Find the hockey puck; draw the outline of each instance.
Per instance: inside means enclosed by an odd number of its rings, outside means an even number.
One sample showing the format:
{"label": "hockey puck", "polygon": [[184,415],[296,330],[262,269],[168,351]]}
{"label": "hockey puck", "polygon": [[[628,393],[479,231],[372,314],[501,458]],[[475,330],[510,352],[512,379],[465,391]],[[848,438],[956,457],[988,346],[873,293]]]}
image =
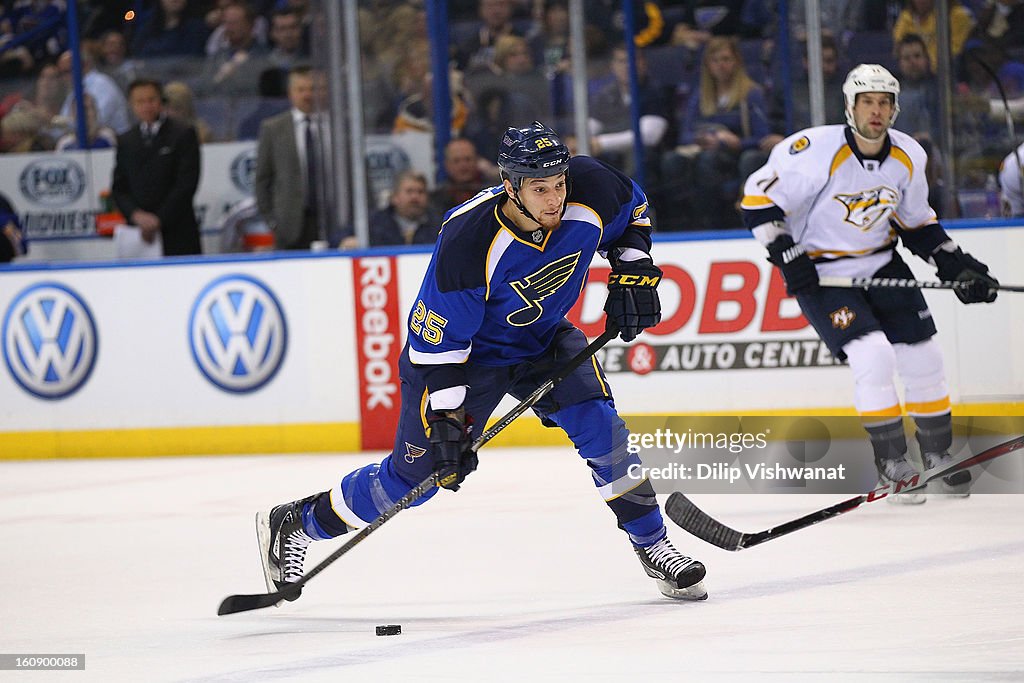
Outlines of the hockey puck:
{"label": "hockey puck", "polygon": [[401,625],[394,624],[390,625],[377,625],[375,631],[377,636],[401,635]]}

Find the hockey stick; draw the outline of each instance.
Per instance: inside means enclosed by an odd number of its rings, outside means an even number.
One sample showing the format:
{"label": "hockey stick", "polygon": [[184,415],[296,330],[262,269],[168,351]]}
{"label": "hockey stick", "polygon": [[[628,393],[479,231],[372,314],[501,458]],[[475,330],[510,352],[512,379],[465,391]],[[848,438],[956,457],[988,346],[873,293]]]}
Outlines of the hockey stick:
{"label": "hockey stick", "polygon": [[740,532],[721,523],[700,509],[682,492],[674,492],[669,496],[665,508],[667,516],[678,525],[695,536],[711,544],[729,551],[737,551],[760,544],[848,512],[867,502],[873,502],[894,493],[911,491],[923,488],[930,481],[1024,448],[1024,436],[1020,436],[950,466],[915,476],[908,481],[902,481],[853,497],[786,523],[755,533]]}
{"label": "hockey stick", "polygon": [[[224,599],[218,609],[218,616],[268,607],[286,599],[294,600],[300,596],[302,587],[327,567],[349,551],[402,510],[408,507],[437,485],[437,473],[432,473],[393,505],[309,571],[299,580],[275,592],[270,593],[231,595]],[[618,329],[609,329],[572,358],[558,373],[546,381],[470,444],[470,450],[475,452],[494,438],[518,417],[528,410],[583,363],[592,357],[595,353],[618,335]]]}
{"label": "hockey stick", "polygon": [[[973,280],[955,281],[924,281],[912,279],[861,277],[823,276],[818,280],[822,287],[849,288],[906,288],[929,289],[964,289],[972,286]],[[999,284],[1000,285],[988,285],[991,289],[1014,292],[1024,292],[1024,286]]]}

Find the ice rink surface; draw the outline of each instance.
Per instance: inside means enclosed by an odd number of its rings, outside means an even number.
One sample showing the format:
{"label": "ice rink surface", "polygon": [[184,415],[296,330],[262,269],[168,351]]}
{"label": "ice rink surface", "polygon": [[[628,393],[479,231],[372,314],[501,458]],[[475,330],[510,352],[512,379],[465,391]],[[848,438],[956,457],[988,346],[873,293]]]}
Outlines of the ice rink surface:
{"label": "ice rink surface", "polygon": [[[676,546],[707,564],[709,601],[677,603],[661,597],[593,488],[586,465],[568,449],[490,449],[481,453],[481,467],[458,493],[441,492],[425,506],[402,513],[310,582],[297,603],[220,618],[216,607],[227,594],[264,591],[252,520],[256,510],[331,487],[340,475],[374,458],[368,454],[0,463],[0,538],[3,596],[0,600],[0,653],[86,653],[86,671],[54,673],[0,672],[0,681],[605,681],[618,683],[723,680],[959,680],[1024,680],[1024,495],[977,495],[967,500],[931,500],[922,507],[898,507],[879,502],[764,545],[733,553],[713,548],[668,523]],[[709,513],[740,530],[757,531],[843,499],[832,495],[722,495],[693,497]],[[312,549],[306,569],[339,545],[325,541]],[[377,624],[402,624],[401,636],[375,637]]]}

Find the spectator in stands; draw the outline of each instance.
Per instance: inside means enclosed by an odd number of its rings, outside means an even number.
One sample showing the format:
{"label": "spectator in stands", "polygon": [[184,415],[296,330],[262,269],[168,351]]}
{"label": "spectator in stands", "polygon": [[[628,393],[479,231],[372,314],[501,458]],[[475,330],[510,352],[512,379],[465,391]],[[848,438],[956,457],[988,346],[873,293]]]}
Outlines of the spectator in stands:
{"label": "spectator in stands", "polygon": [[197,86],[197,92],[201,95],[239,96],[252,95],[257,92],[260,74],[269,66],[267,50],[253,38],[254,15],[250,7],[243,2],[230,2],[221,9],[221,27],[225,44],[213,54],[208,56]]}
{"label": "spectator in stands", "polygon": [[260,76],[258,90],[260,101],[256,109],[249,114],[240,122],[237,134],[237,140],[252,140],[257,138],[260,126],[264,120],[281,113],[290,107],[287,97],[288,72],[278,68],[267,68]]}
{"label": "spectator in stands", "polygon": [[691,0],[684,5],[685,9],[682,20],[672,28],[671,43],[694,50],[706,45],[713,36],[751,37],[760,37],[762,27],[749,27],[744,25],[742,14],[744,0]]}
{"label": "spectator in stands", "polygon": [[[425,43],[420,43],[415,48],[411,48],[399,66],[398,72],[402,75],[402,91],[408,93],[399,104],[392,131],[398,133],[408,131],[433,132],[433,115],[432,76],[430,71],[429,48]],[[458,137],[466,125],[469,109],[467,103],[468,97],[463,86],[460,72],[452,70],[449,75],[449,90],[451,94],[451,134]]]}
{"label": "spectator in stands", "polygon": [[7,12],[0,9],[0,51],[0,78],[14,78],[30,74],[36,64],[31,52],[23,45],[11,46],[22,37],[15,32]]}
{"label": "spectator in stands", "polygon": [[145,59],[168,57],[202,56],[209,32],[201,19],[190,14],[188,0],[159,0],[152,11],[143,18],[132,42],[132,53],[136,58]]}
{"label": "spectator in stands", "polygon": [[250,18],[251,37],[254,44],[264,48],[267,46],[267,37],[269,24],[264,16],[253,9],[251,5],[243,0],[216,0],[214,8],[207,13],[205,23],[209,32],[204,49],[206,56],[213,56],[222,50],[231,46],[232,42],[225,34],[228,29],[224,23],[225,14],[224,10],[229,6],[235,4],[241,4]]}
{"label": "spectator in stands", "polygon": [[534,63],[542,68],[546,76],[550,79],[556,75],[568,73],[570,64],[569,41],[569,21],[568,0],[546,0],[543,4],[542,14],[534,29],[527,37]]}
{"label": "spectator in stands", "polygon": [[20,221],[14,208],[6,197],[0,194],[0,263],[6,263],[11,261],[16,257],[24,254],[26,250]]}
{"label": "spectator in stands", "polygon": [[492,88],[483,91],[477,96],[474,110],[466,122],[464,136],[473,143],[481,157],[485,159],[497,159],[499,143],[508,127],[506,122],[512,120],[510,113],[510,95],[504,88]]}
{"label": "spectator in stands", "polygon": [[84,146],[80,145],[77,135],[76,120],[76,111],[71,111],[71,131],[56,141],[55,150],[59,152],[86,149],[103,149],[116,147],[117,141],[117,134],[111,128],[99,125],[97,118],[97,112],[94,98],[86,93],[83,98],[86,117],[86,141]]}
{"label": "spectator in stands", "polygon": [[36,81],[33,103],[46,119],[50,120],[60,115],[61,108],[68,93],[68,82],[62,78],[59,68],[54,64],[44,64],[40,69]]}
{"label": "spectator in stands", "polygon": [[[913,33],[921,36],[927,46],[930,62],[938,65],[937,38],[937,29],[935,9],[935,0],[908,0],[907,4],[898,16],[892,32],[894,43],[898,43],[905,35]],[[975,20],[968,9],[955,0],[950,0],[949,5],[950,45],[951,56],[956,59],[961,53],[965,43],[975,24]]]}
{"label": "spectator in stands", "polygon": [[[426,177],[421,173],[411,170],[404,170],[397,175],[389,206],[370,215],[369,220],[369,246],[406,246],[416,244],[432,244],[436,241],[440,226],[440,217],[432,211],[428,198]],[[353,248],[358,246],[357,238],[351,234],[343,239],[340,246],[344,248]]]}
{"label": "spectator in stands", "polygon": [[900,85],[900,113],[894,125],[895,128],[921,139],[926,137],[934,142],[939,139],[939,100],[938,83],[932,68],[924,40],[916,34],[906,34],[896,45],[895,53],[898,65]]}
{"label": "spectator in stands", "polygon": [[667,191],[659,213],[659,225],[671,229],[684,229],[683,225],[671,223],[680,220],[688,222],[685,227],[704,229],[740,227],[741,221],[735,206],[741,186],[740,165],[743,154],[759,154],[758,144],[770,131],[762,88],[747,75],[736,39],[716,36],[708,41],[703,54],[699,87],[690,100],[680,126],[679,147],[663,157],[662,185]]}
{"label": "spectator in stands", "polygon": [[978,27],[985,39],[993,41],[1005,48],[1018,48],[1024,46],[1024,0],[985,0],[983,8],[978,17]]}
{"label": "spectator in stands", "polygon": [[484,164],[473,143],[466,138],[456,138],[449,141],[444,150],[445,181],[430,194],[430,207],[436,215],[441,216],[453,207],[461,204],[471,198],[486,185],[483,170]]}
{"label": "spectator in stands", "polygon": [[[800,47],[802,70],[799,74],[793,73],[794,79],[789,93],[777,79],[771,100],[770,119],[773,136],[764,141],[761,146],[763,151],[769,152],[772,146],[790,134],[811,126],[809,71],[806,43],[801,43]],[[839,50],[835,38],[830,34],[823,34],[821,41],[821,54],[824,85],[825,124],[838,124],[845,122],[844,103],[842,89],[845,73],[840,68]],[[791,107],[792,126],[786,127],[786,106],[788,101]],[[767,160],[766,156],[755,168],[759,168]],[[901,92],[900,104],[902,108],[903,101]]]}
{"label": "spectator in stands", "polygon": [[128,85],[138,77],[139,66],[136,61],[127,57],[127,43],[123,34],[116,30],[109,30],[102,35],[100,39],[101,52],[98,66],[101,71],[112,78],[123,92],[127,90]]}
{"label": "spectator in stands", "polygon": [[54,60],[67,48],[67,36],[65,16],[65,3],[61,0],[22,0],[18,2],[6,2],[2,3],[6,10],[3,15],[5,27],[3,33],[21,39],[24,43],[13,51],[22,66],[31,69],[34,65]]}
{"label": "spectator in stands", "polygon": [[486,70],[479,70],[466,75],[466,87],[475,97],[488,90],[500,89],[507,93],[508,102],[506,127],[514,126],[517,122],[551,118],[550,92],[547,81],[542,73],[534,67],[528,44],[524,38],[516,35],[504,35],[496,40],[494,48],[494,60]]}
{"label": "spectator in stands", "polygon": [[364,99],[363,104],[363,115],[365,130],[369,133],[389,133],[395,119],[398,101],[390,66],[380,59],[375,51],[380,29],[377,23],[377,15],[366,8],[359,8],[359,37],[361,53],[361,70]]}
{"label": "spectator in stands", "polygon": [[193,205],[200,174],[200,148],[194,128],[165,114],[162,87],[158,81],[140,79],[129,85],[129,98],[133,112],[139,123],[118,138],[116,159],[111,188],[111,195],[117,207],[130,223],[140,229],[144,240],[152,244],[160,236],[164,255],[192,255],[201,253],[199,229]]}
{"label": "spectator in stands", "polygon": [[0,147],[6,153],[26,153],[53,150],[53,140],[44,133],[47,122],[43,115],[27,102],[19,102],[5,115],[0,123]]}
{"label": "spectator in stands", "polygon": [[[865,29],[865,0],[821,0],[819,7],[819,13],[822,30],[841,40],[844,47],[851,38],[854,32]],[[806,0],[790,0],[788,5],[789,13],[789,28],[792,35],[802,42],[806,41]]]}
{"label": "spectator in stands", "polygon": [[[91,95],[95,100],[99,125],[111,128],[119,134],[126,132],[131,126],[128,110],[128,104],[124,95],[114,80],[95,68],[98,49],[98,45],[92,41],[83,41],[81,53],[82,83],[83,91]],[[69,120],[74,104],[74,97],[71,86],[72,74],[72,57],[69,50],[60,55],[57,65],[69,92],[59,114]]]}
{"label": "spectator in stands", "polygon": [[[614,78],[593,96],[590,107],[589,129],[590,133],[590,153],[620,169],[628,175],[634,175],[633,142],[628,56],[625,46],[618,46],[612,51],[611,71]],[[653,167],[648,171],[655,171],[662,151],[662,142],[668,129],[672,105],[670,94],[652,84],[648,76],[647,63],[642,50],[636,49],[636,64],[640,97],[640,133],[648,162],[653,161]],[[567,143],[572,150],[576,142],[572,137],[566,137]],[[648,173],[648,185],[655,185],[652,179]]]}
{"label": "spectator in stands", "polygon": [[271,17],[270,37],[273,46],[269,58],[271,64],[276,67],[288,70],[300,63],[308,60],[309,54],[305,47],[303,39],[303,29],[299,12],[292,10],[276,10]]}
{"label": "spectator in stands", "polygon": [[524,33],[517,29],[512,20],[512,0],[479,0],[478,10],[480,21],[477,28],[466,41],[456,47],[456,59],[458,68],[468,73],[491,70],[494,64],[494,53],[497,41],[500,37],[514,35],[522,37]]}
{"label": "spectator in stands", "polygon": [[322,165],[318,163],[319,142],[318,123],[315,113],[315,90],[314,75],[310,67],[297,67],[289,73],[288,88],[289,110],[265,120],[260,126],[254,185],[259,210],[274,233],[277,249],[307,249],[319,236],[317,183],[317,176],[322,173]]}
{"label": "spectator in stands", "polygon": [[198,117],[195,110],[193,93],[186,83],[179,81],[171,81],[164,86],[165,110],[167,114],[195,128],[198,139],[201,144],[212,142],[212,132],[209,125],[203,120]]}
{"label": "spectator in stands", "polygon": [[1024,110],[1024,64],[1009,60],[1005,50],[993,41],[972,38],[966,43],[960,62],[960,74],[953,96],[954,131],[954,147],[959,164],[958,168],[967,186],[981,186],[988,175],[994,174],[1001,159],[1014,144],[1005,125],[1005,108],[996,81],[990,72],[994,72],[1005,93],[1012,111]]}

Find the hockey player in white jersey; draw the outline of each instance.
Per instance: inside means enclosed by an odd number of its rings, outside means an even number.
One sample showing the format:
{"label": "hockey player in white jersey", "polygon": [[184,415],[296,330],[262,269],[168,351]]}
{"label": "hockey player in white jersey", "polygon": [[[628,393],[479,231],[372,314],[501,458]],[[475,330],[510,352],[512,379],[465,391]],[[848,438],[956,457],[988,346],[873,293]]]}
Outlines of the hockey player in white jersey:
{"label": "hockey player in white jersey", "polygon": [[1024,217],[1024,172],[1022,168],[1024,164],[1024,143],[1017,148],[1010,152],[1001,163],[999,174],[999,182],[1001,190],[1003,215],[1009,217]]}
{"label": "hockey player in white jersey", "polygon": [[[894,376],[898,373],[905,388],[905,409],[914,418],[924,466],[928,469],[953,461],[948,453],[952,440],[950,401],[933,318],[919,289],[862,290],[819,287],[819,276],[914,278],[912,273],[895,249],[898,240],[916,255],[937,267],[939,279],[970,281],[972,286],[955,292],[964,303],[994,302],[998,282],[988,274],[988,267],[959,248],[944,231],[927,201],[926,153],[912,137],[891,128],[899,112],[899,81],[880,65],[861,64],[850,72],[843,86],[847,124],[822,126],[799,131],[775,146],[767,163],[746,180],[742,207],[745,223],[782,273],[789,293],[797,298],[802,311],[835,356],[848,361],[855,380],[854,403],[869,434],[882,484],[911,479],[917,472],[906,459],[907,446]],[[967,496],[971,477],[966,470],[942,479],[944,493]],[[888,498],[893,502],[924,503],[925,495],[910,493]]]}

